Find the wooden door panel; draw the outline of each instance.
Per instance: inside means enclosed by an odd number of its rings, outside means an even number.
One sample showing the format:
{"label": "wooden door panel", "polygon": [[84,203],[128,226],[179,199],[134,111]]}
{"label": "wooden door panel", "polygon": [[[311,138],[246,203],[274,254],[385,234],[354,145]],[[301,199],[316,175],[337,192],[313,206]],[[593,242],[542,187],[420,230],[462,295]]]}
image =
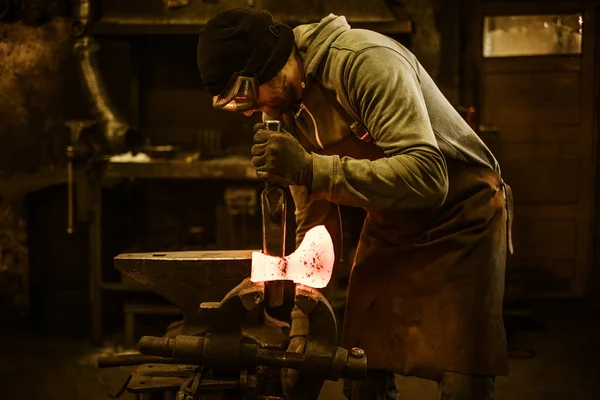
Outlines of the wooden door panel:
{"label": "wooden door panel", "polygon": [[[515,228],[520,232],[514,244],[520,258],[528,259],[537,258],[542,254],[545,259],[571,260],[573,263],[576,259],[577,219],[560,219],[544,218],[537,216],[529,216],[517,215],[515,222]],[[562,273],[566,276],[573,275],[569,270]]]}
{"label": "wooden door panel", "polygon": [[483,83],[485,89],[483,102],[486,106],[483,111],[483,120],[488,121],[494,121],[495,123],[532,124],[543,122],[547,124],[578,124],[580,120],[580,74],[571,72],[542,73],[489,73],[484,76]]}
{"label": "wooden door panel", "polygon": [[[517,141],[509,139],[522,139],[514,135],[515,126],[498,124],[498,128],[502,135],[501,150],[496,154],[501,164],[502,174],[507,183],[513,188],[516,204],[574,204],[578,202],[579,194],[579,180],[573,178],[579,176],[580,168],[580,150],[581,146],[575,134],[576,130],[568,130],[567,134],[557,134],[560,130],[550,126],[539,126],[534,130],[528,132],[539,132],[535,135],[541,138],[546,136],[555,137],[561,136],[566,138],[570,135],[575,137],[568,140],[521,140]],[[521,132],[528,131],[520,128]]]}
{"label": "wooden door panel", "polygon": [[569,160],[561,163],[551,162],[538,162],[534,164],[526,161],[516,162],[505,162],[502,168],[502,173],[505,180],[513,189],[515,201],[517,205],[525,203],[528,204],[577,204],[579,197],[579,181],[575,178],[579,173],[579,160]]}
{"label": "wooden door panel", "polygon": [[521,285],[520,290],[513,287],[509,288],[509,293],[527,296],[536,295],[557,296],[561,297],[568,293],[577,277],[577,266],[580,262],[580,251],[578,246],[582,233],[585,234],[585,225],[579,220],[579,207],[575,205],[566,206],[558,205],[539,205],[521,205],[515,209],[515,218],[513,228],[513,238],[516,257],[509,257],[507,265],[507,281],[509,285],[516,283]]}
{"label": "wooden door panel", "polygon": [[[552,56],[547,56],[525,57],[518,58],[519,68],[518,73],[525,73],[530,72],[536,74],[544,72],[564,72],[568,71],[577,72],[581,72],[581,57],[578,55],[573,56],[567,55],[561,55],[560,57]],[[515,58],[511,57],[503,58],[487,59],[483,67],[484,74],[495,73],[515,73]]]}
{"label": "wooden door panel", "polygon": [[[560,163],[571,160],[580,160],[580,149],[581,145],[575,136],[574,140],[543,140],[516,142],[508,141],[503,142],[506,153],[503,160],[510,163],[515,162],[525,162],[529,161],[534,163],[541,162],[555,161],[556,163]],[[504,129],[501,131],[505,132],[511,129],[511,126],[505,126],[500,125]]]}
{"label": "wooden door panel", "polygon": [[484,102],[483,123],[496,125],[500,134],[500,159],[503,177],[513,189],[516,213],[513,228],[515,256],[510,258],[508,265],[507,281],[509,285],[517,281],[525,296],[561,296],[577,290],[578,270],[585,261],[578,242],[588,240],[589,221],[581,221],[580,201],[587,190],[582,190],[582,168],[591,168],[582,159],[584,133],[581,124],[580,100],[581,96],[581,80],[579,72],[519,73],[491,74],[483,78]]}
{"label": "wooden door panel", "polygon": [[581,128],[579,124],[549,124],[545,121],[535,121],[534,123],[518,124],[503,122],[496,123],[501,133],[503,143],[509,143],[534,141],[537,143],[548,141],[558,141],[579,140],[581,133]]}

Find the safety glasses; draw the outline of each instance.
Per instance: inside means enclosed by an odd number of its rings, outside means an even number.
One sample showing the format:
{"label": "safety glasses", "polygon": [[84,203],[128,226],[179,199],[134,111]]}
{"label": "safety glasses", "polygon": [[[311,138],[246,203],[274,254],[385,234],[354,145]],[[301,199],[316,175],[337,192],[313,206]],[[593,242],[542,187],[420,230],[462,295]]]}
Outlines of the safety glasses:
{"label": "safety glasses", "polygon": [[234,74],[226,88],[221,94],[213,97],[213,108],[229,111],[246,111],[254,107],[256,103],[258,94],[258,80],[257,76],[245,76],[237,74]]}
{"label": "safety glasses", "polygon": [[236,73],[231,77],[225,89],[218,95],[213,97],[213,108],[229,111],[246,111],[255,107],[258,96],[259,78],[277,52],[277,44],[281,35],[282,24],[271,24],[263,38],[259,43],[250,56],[244,70]]}

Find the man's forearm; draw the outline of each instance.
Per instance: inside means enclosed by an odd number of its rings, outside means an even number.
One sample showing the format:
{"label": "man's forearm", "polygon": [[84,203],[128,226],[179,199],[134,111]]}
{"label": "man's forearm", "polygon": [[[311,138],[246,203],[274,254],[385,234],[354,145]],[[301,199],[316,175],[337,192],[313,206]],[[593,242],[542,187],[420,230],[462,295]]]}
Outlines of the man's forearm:
{"label": "man's forearm", "polygon": [[359,160],[348,157],[313,155],[313,182],[311,192],[311,199],[324,199],[337,204],[360,207],[385,209],[394,208],[417,208],[442,205],[448,190],[447,170],[444,158],[437,149],[421,148],[402,154],[373,161],[367,160]]}

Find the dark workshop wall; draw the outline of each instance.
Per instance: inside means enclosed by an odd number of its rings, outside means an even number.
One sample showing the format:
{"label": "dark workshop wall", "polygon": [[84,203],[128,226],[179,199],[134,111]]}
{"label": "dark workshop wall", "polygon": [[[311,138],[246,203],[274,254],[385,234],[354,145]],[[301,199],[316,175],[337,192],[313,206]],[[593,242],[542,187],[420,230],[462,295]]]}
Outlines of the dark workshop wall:
{"label": "dark workshop wall", "polygon": [[35,172],[46,166],[55,165],[62,157],[65,148],[63,124],[65,120],[85,109],[78,100],[79,83],[74,73],[70,34],[70,20],[56,17],[50,23],[36,28],[24,25],[20,22],[10,24],[0,23],[0,96],[0,168],[3,180],[18,173]]}
{"label": "dark workshop wall", "polygon": [[[138,124],[151,140],[157,144],[167,143],[188,146],[193,144],[196,136],[207,129],[221,131],[223,148],[232,152],[243,152],[251,143],[250,129],[258,117],[252,119],[239,115],[225,114],[211,108],[211,95],[204,90],[196,65],[196,53],[197,37],[188,35],[151,35],[153,36],[121,39],[103,39],[100,59],[110,92],[117,104],[134,124]],[[405,0],[401,1],[391,0],[389,4],[400,17],[409,19],[413,22],[414,30],[409,46],[438,84],[451,103],[459,106],[459,73],[461,49],[460,36],[460,0]],[[132,88],[130,77],[136,75],[140,78]],[[130,90],[139,90],[137,95]]]}
{"label": "dark workshop wall", "polygon": [[27,242],[25,229],[26,217],[23,195],[30,190],[65,180],[67,174],[56,172],[63,159],[66,142],[65,132],[62,128],[65,121],[80,112],[85,112],[85,108],[78,99],[79,83],[74,76],[71,51],[70,30],[70,20],[56,17],[48,24],[35,28],[19,22],[0,24],[0,309],[4,306],[19,314],[28,309],[27,282]]}
{"label": "dark workshop wall", "polygon": [[461,41],[461,3],[466,1],[475,2],[472,0],[387,0],[390,7],[398,18],[407,18],[413,23],[413,33],[410,39],[410,48],[428,72],[436,82],[444,94],[452,104],[459,106],[460,71]]}
{"label": "dark workshop wall", "polygon": [[185,150],[194,150],[199,136],[205,131],[218,131],[221,137],[221,147],[224,152],[248,154],[252,141],[252,125],[261,118],[257,116],[250,118],[241,115],[219,111],[212,108],[212,96],[204,89],[196,64],[197,36],[187,35],[153,35],[144,37],[98,37],[101,48],[99,55],[99,64],[111,97],[118,108],[132,124],[138,126],[149,141],[155,145],[167,144],[176,145]]}
{"label": "dark workshop wall", "polygon": [[21,313],[27,310],[29,303],[29,267],[26,226],[23,209],[19,209],[23,204],[15,204],[0,198],[0,320],[11,320],[18,319]]}
{"label": "dark workshop wall", "polygon": [[149,137],[159,143],[164,142],[180,144],[184,146],[193,144],[197,136],[208,130],[217,130],[221,134],[223,150],[235,151],[237,147],[245,147],[241,152],[246,152],[252,144],[252,126],[260,117],[249,118],[242,115],[227,113],[212,109],[212,96],[204,90],[196,64],[197,36],[158,36],[148,38],[141,43],[142,77],[141,83],[142,87],[140,106],[143,113],[143,126]]}
{"label": "dark workshop wall", "polygon": [[[66,233],[67,193],[64,186],[54,186],[30,193],[26,198],[27,236],[27,245],[29,253],[29,270],[30,306],[28,318],[36,332],[48,335],[86,338],[88,331],[89,316],[88,305],[89,293],[88,288],[89,274],[87,266],[89,253],[87,233],[83,224],[75,226],[76,234],[70,235]],[[117,233],[125,232],[122,228]]]}

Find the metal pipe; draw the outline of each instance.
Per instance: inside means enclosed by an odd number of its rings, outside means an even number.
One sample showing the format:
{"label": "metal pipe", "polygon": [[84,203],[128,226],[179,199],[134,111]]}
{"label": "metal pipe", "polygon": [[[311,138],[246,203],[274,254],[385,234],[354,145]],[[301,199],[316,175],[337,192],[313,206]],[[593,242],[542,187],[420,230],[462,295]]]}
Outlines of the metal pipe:
{"label": "metal pipe", "polygon": [[257,357],[258,361],[258,365],[280,368],[300,369],[304,363],[305,355],[301,353],[285,352],[275,350],[259,349]]}
{"label": "metal pipe", "polygon": [[139,344],[139,350],[141,354],[152,356],[169,357],[179,359],[191,363],[202,365],[204,358],[204,350],[206,338],[200,337],[180,335],[173,338],[145,336],[140,339]]}
{"label": "metal pipe", "polygon": [[102,132],[102,136],[109,151],[114,152],[122,152],[126,147],[126,136],[130,129],[129,125],[113,104],[109,97],[97,63],[97,53],[100,47],[96,40],[89,33],[89,28],[95,9],[95,0],[80,0],[75,2],[74,13],[73,33],[77,37],[74,48],[78,61],[77,65],[80,78],[83,84],[86,96],[91,106],[94,116],[98,121]]}
{"label": "metal pipe", "polygon": [[[239,342],[239,348],[229,348],[214,346],[211,342],[210,338],[179,335],[173,338],[144,336],[139,342],[140,353],[157,362],[164,362],[171,357],[179,363],[198,365],[208,369],[227,364],[254,368],[258,366],[268,366],[283,369],[292,369],[299,370],[306,366],[307,361],[312,367],[310,374],[314,377],[323,374],[322,378],[335,379],[342,377],[353,379],[363,379],[367,369],[367,361],[364,351],[359,348],[353,348],[348,357],[348,351],[339,347],[308,343],[306,353],[287,352],[270,349],[260,349],[258,345]],[[128,356],[126,354],[123,359],[113,359],[103,360],[103,366],[125,365]],[[131,355],[131,365],[139,364],[140,355]],[[106,364],[112,361],[111,365]]]}

